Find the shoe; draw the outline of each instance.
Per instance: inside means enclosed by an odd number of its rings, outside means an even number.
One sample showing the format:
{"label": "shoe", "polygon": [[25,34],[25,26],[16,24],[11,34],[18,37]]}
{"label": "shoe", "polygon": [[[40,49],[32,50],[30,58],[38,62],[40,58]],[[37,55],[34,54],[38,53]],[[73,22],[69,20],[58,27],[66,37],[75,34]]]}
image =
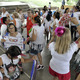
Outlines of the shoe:
{"label": "shoe", "polygon": [[37,65],[37,70],[40,70],[41,68],[41,66],[39,65]]}
{"label": "shoe", "polygon": [[37,70],[44,69],[44,66],[42,65],[38,65],[37,68]]}
{"label": "shoe", "polygon": [[40,65],[42,70],[43,68],[44,70],[44,66],[42,65]]}
{"label": "shoe", "polygon": [[30,53],[30,50],[29,50],[27,51],[26,52],[26,53]]}
{"label": "shoe", "polygon": [[23,74],[24,73],[23,68],[19,68],[20,72],[20,74]]}
{"label": "shoe", "polygon": [[20,74],[23,74],[24,73],[23,69],[21,72],[20,70]]}

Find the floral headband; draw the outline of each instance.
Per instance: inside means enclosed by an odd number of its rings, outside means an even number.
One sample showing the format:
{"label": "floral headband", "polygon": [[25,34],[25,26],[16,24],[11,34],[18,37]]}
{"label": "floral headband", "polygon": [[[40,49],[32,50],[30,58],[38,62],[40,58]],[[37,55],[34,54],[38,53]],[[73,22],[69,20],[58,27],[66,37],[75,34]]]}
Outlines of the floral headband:
{"label": "floral headband", "polygon": [[55,35],[58,35],[56,36],[61,37],[64,33],[66,29],[62,26],[61,27],[57,27],[55,30]]}

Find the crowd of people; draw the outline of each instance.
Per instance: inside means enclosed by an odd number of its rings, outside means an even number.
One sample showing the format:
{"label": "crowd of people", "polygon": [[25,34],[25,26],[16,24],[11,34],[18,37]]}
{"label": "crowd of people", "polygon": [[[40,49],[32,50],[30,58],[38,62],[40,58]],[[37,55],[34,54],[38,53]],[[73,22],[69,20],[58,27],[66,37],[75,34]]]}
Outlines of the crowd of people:
{"label": "crowd of people", "polygon": [[[29,45],[29,49],[28,54],[29,52],[30,59],[24,59],[21,55],[22,52],[18,45],[14,45],[14,44],[7,49],[5,53],[0,56],[0,79],[3,80],[20,80],[20,71],[22,74],[23,70],[22,63],[30,62],[37,59],[38,58],[37,70],[39,70],[44,69],[44,65],[42,62],[43,59],[42,58],[41,53],[43,50],[45,46],[50,50],[52,58],[51,59],[49,65],[49,73],[53,76],[53,80],[70,80],[71,76],[70,71],[70,59],[71,61],[73,54],[76,52],[74,51],[79,51],[80,45],[80,40],[79,36],[80,32],[80,7],[78,6],[72,6],[74,7],[70,10],[69,8],[64,8],[64,5],[62,5],[60,10],[56,10],[53,14],[53,12],[50,7],[48,10],[47,6],[44,6],[42,10],[42,15],[40,10],[36,9],[33,11],[32,9],[28,9],[27,12],[26,25],[23,25],[25,18],[24,13],[23,15],[22,9],[15,8],[17,9],[11,14],[8,13],[8,11],[6,11],[6,8],[2,7],[1,21],[1,35],[2,39],[0,41],[2,43],[7,41],[4,39],[3,38],[4,36],[20,38],[23,38],[22,33],[25,33],[23,29],[26,28],[27,30],[27,36],[25,41],[23,41],[23,44],[25,44]],[[76,71],[76,75],[75,80],[80,80],[80,71],[79,69],[77,73]],[[46,42],[47,45],[46,46],[45,44],[45,40]],[[75,65],[74,63],[73,67]],[[78,67],[80,67],[79,64]],[[6,63],[5,61],[6,59]]]}

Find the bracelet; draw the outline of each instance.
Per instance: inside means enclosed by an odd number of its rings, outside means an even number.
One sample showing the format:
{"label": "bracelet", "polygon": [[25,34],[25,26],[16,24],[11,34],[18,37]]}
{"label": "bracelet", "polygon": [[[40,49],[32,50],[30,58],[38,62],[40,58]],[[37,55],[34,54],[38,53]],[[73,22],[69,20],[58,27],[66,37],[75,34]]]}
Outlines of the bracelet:
{"label": "bracelet", "polygon": [[76,41],[74,42],[77,44],[80,42]]}
{"label": "bracelet", "polygon": [[28,43],[30,37],[28,37],[27,40]]}
{"label": "bracelet", "polygon": [[76,26],[77,28],[80,24],[77,24]]}

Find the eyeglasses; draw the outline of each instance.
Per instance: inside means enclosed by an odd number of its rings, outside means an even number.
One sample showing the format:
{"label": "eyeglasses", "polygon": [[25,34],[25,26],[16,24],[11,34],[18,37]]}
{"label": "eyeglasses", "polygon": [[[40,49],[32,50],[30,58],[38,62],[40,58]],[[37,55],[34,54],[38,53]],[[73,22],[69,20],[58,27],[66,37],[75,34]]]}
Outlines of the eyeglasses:
{"label": "eyeglasses", "polygon": [[12,28],[8,28],[10,29],[14,29],[14,27]]}

